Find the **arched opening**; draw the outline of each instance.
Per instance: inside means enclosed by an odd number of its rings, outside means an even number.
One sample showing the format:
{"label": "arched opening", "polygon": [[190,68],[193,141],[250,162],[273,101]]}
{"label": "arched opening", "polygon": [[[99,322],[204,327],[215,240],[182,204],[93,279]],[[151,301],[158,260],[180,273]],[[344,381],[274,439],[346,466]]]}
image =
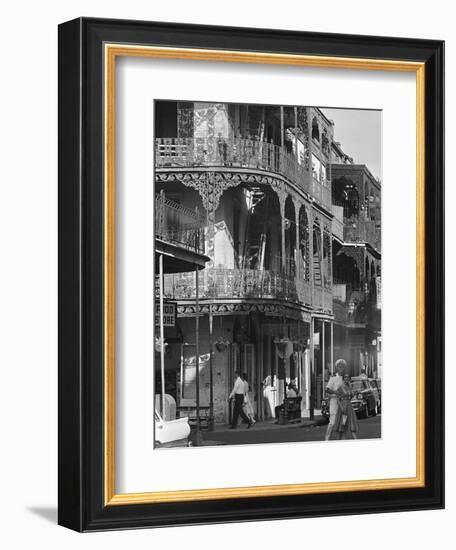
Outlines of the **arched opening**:
{"label": "arched opening", "polygon": [[322,149],[324,153],[328,156],[329,156],[330,150],[330,144],[328,136],[327,130],[326,127],[323,131],[322,136]]}
{"label": "arched opening", "polygon": [[320,141],[320,132],[317,118],[315,116],[312,121],[312,139],[317,140],[315,141]]}
{"label": "arched opening", "polygon": [[238,191],[242,192],[245,205],[245,212],[232,216],[233,240],[240,239],[239,252],[240,250],[239,264],[241,268],[252,270],[264,270],[281,271],[281,226],[280,205],[277,195],[270,187],[264,185],[240,187]]}
{"label": "arched opening", "polygon": [[310,233],[309,220],[306,209],[303,205],[299,212],[299,251],[300,273],[302,278],[308,282],[310,279]]}
{"label": "arched opening", "polygon": [[284,223],[285,230],[285,273],[291,277],[296,276],[296,223],[295,210],[292,198],[288,196],[285,203],[285,225]]}
{"label": "arched opening", "polygon": [[343,253],[339,253],[337,257],[337,262],[335,262],[333,275],[335,284],[347,284],[347,299],[350,295],[351,291],[356,291],[360,289],[360,271],[354,258]]}
{"label": "arched opening", "polygon": [[343,214],[345,219],[349,219],[353,217],[357,217],[359,215],[360,201],[358,190],[352,181],[349,178],[343,177],[333,181],[332,190],[333,201],[335,205],[343,207],[344,211]]}

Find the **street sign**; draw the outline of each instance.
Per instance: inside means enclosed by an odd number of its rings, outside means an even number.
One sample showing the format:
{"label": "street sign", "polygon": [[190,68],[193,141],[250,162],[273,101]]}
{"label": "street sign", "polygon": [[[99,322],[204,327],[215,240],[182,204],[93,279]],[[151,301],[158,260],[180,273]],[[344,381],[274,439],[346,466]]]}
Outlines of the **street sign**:
{"label": "street sign", "polygon": [[[176,304],[174,303],[165,302],[163,306],[163,327],[174,327],[176,322]],[[155,325],[158,326],[160,325],[160,303],[157,301],[155,305]]]}

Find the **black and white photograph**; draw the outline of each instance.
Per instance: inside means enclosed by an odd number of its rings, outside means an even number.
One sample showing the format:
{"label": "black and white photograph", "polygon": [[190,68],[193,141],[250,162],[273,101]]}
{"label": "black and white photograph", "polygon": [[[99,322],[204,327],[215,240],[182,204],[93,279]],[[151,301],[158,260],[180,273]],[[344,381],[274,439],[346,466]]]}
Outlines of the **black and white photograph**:
{"label": "black and white photograph", "polygon": [[374,439],[382,436],[382,375],[391,365],[383,365],[381,316],[382,208],[382,110],[332,108],[312,106],[155,100],[155,171],[154,175],[155,219],[155,347],[154,380],[155,417],[154,448]]}
{"label": "black and white photograph", "polygon": [[456,146],[456,134],[445,122],[456,117],[456,35],[450,2],[306,2],[290,0],[268,5],[258,0],[171,2],[90,0],[39,2],[5,2],[3,12],[2,160],[1,381],[1,548],[35,550],[126,550],[232,550],[239,547],[281,550],[286,547],[394,550],[402,539],[413,550],[447,547],[456,526],[456,474],[456,431],[445,415],[452,410],[451,391],[456,385],[451,344],[456,324],[445,276],[455,273],[456,185],[445,185],[445,172]]}

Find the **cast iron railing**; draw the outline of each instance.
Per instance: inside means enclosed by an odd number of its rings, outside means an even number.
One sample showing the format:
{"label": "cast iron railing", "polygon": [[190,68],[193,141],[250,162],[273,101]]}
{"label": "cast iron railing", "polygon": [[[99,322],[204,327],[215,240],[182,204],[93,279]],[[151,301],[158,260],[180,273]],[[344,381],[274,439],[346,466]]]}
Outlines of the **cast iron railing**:
{"label": "cast iron railing", "polygon": [[[265,270],[214,268],[207,268],[199,272],[199,299],[274,299],[311,306],[326,311],[332,311],[332,290],[319,287],[312,290],[310,283],[306,281],[289,277],[283,274]],[[165,275],[165,296],[170,299],[179,300],[191,300],[195,298],[195,275],[191,273],[178,273]]]}
{"label": "cast iron railing", "polygon": [[156,168],[179,167],[183,168],[198,167],[219,167],[242,168],[265,171],[280,174],[298,186],[329,209],[331,208],[331,186],[329,181],[320,183],[314,179],[311,172],[298,162],[295,156],[289,153],[286,149],[275,144],[253,139],[227,139],[215,138],[156,138],[155,163]]}
{"label": "cast iron railing", "polygon": [[155,198],[155,237],[161,240],[198,253],[204,254],[204,223],[199,213],[183,206],[167,198],[163,192]]}

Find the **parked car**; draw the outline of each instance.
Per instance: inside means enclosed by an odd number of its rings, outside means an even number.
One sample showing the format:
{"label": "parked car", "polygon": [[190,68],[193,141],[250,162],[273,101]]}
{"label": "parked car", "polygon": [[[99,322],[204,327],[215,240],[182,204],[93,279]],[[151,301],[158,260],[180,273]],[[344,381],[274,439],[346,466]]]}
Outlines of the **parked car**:
{"label": "parked car", "polygon": [[377,412],[381,414],[381,379],[369,379],[369,382],[373,390],[376,399],[377,407]]}
{"label": "parked car", "polygon": [[161,416],[157,410],[155,410],[155,447],[166,447],[189,446],[189,437],[191,429],[188,421],[188,417],[184,417],[167,421],[163,420]]}
{"label": "parked car", "polygon": [[[365,418],[376,414],[380,412],[380,395],[377,388],[374,388],[371,384],[370,380],[364,377],[353,377],[351,380],[351,386],[353,394],[351,402],[354,410],[358,416]],[[326,398],[321,401],[321,413],[324,418],[329,419],[329,399]]]}
{"label": "parked car", "polygon": [[366,418],[370,416],[378,414],[378,391],[375,392],[369,380],[364,377],[353,377],[351,380],[351,385],[353,396],[351,403],[357,415]]}

